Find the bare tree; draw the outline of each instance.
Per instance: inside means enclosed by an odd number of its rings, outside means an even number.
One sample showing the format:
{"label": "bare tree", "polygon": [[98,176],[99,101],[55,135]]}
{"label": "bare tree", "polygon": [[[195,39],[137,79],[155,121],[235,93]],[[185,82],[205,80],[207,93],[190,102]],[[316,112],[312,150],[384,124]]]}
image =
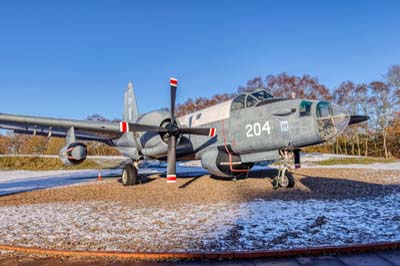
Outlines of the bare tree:
{"label": "bare tree", "polygon": [[384,156],[389,159],[390,155],[387,144],[387,130],[390,122],[393,118],[394,111],[397,103],[398,103],[398,97],[396,92],[391,86],[384,82],[380,81],[375,81],[370,83],[370,87],[372,92],[374,96],[373,100],[370,102],[374,104],[374,111],[373,119],[375,119],[375,124],[382,136],[383,142]]}
{"label": "bare tree", "polygon": [[257,90],[267,90],[269,89],[267,85],[263,80],[261,76],[258,76],[248,81],[245,86],[239,86],[238,90],[238,94],[250,92]]}
{"label": "bare tree", "polygon": [[176,112],[178,116],[180,116],[194,112],[211,106],[231,99],[237,94],[232,94],[226,93],[224,94],[219,94],[215,95],[210,98],[203,97],[199,97],[194,100],[190,98],[182,104],[178,104],[176,108]]}
{"label": "bare tree", "polygon": [[9,153],[9,149],[10,143],[9,138],[6,136],[0,135],[0,154],[5,154]]}
{"label": "bare tree", "polygon": [[9,139],[9,152],[12,154],[22,154],[24,150],[24,148],[27,144],[29,136],[22,135],[11,133],[7,133],[7,135]]}
{"label": "bare tree", "polygon": [[387,82],[397,90],[400,88],[400,65],[392,65],[389,69],[389,70],[386,76]]}
{"label": "bare tree", "polygon": [[277,75],[270,75],[266,77],[265,82],[267,84],[267,88],[274,96],[281,97],[286,97],[290,98],[293,92],[295,93],[297,98],[320,99],[331,100],[332,97],[328,88],[324,85],[319,82],[318,78],[307,75],[300,76],[291,75],[290,77],[287,73],[282,73]]}
{"label": "bare tree", "polygon": [[[334,101],[345,108],[351,113],[357,113],[357,107],[356,100],[357,102],[356,93],[356,89],[355,91],[356,85],[351,81],[347,81],[341,83],[338,88],[335,89],[333,93],[334,97]],[[346,128],[346,129],[343,135],[345,153],[347,154],[347,143],[350,138],[351,142],[351,154],[355,156],[355,141],[359,150],[358,131],[357,127]]]}
{"label": "bare tree", "polygon": [[[364,83],[356,85],[356,96],[358,108],[358,113],[364,115],[370,116],[372,111],[370,107],[371,105],[371,99],[370,95],[368,91],[368,85]],[[363,129],[364,131],[365,142],[364,145],[365,145],[364,156],[368,156],[368,151],[369,131],[369,121],[365,123],[361,123],[358,127]]]}

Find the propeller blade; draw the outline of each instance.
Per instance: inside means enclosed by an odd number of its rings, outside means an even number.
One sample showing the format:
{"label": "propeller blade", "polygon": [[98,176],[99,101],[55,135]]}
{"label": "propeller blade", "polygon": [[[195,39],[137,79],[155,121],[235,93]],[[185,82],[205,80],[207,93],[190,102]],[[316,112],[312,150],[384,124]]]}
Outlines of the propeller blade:
{"label": "propeller blade", "polygon": [[167,165],[167,183],[176,183],[176,136],[174,135],[170,135],[168,139],[168,146]]}
{"label": "propeller blade", "polygon": [[175,123],[175,108],[176,94],[178,82],[178,80],[174,78],[170,78],[170,82],[171,96],[171,103],[170,107],[171,117],[171,121],[174,125]]}
{"label": "propeller blade", "polygon": [[200,135],[213,137],[216,136],[216,128],[181,128],[179,129],[180,133],[185,134]]}
{"label": "propeller blade", "polygon": [[167,132],[167,129],[165,128],[156,126],[148,125],[133,123],[124,122],[120,122],[120,132],[124,132],[122,133],[129,132],[138,132],[142,131],[151,132]]}

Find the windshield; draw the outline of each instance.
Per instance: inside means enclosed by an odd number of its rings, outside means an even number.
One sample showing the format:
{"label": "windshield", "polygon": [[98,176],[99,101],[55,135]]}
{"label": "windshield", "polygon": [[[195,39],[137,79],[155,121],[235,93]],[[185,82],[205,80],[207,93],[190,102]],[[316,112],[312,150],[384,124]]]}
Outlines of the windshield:
{"label": "windshield", "polygon": [[258,101],[259,100],[257,100],[253,97],[250,95],[248,95],[246,101],[246,107],[250,107],[255,106]]}
{"label": "windshield", "polygon": [[235,98],[232,104],[231,110],[234,111],[239,110],[245,108],[245,101],[246,95],[239,95],[239,96]]}
{"label": "windshield", "polygon": [[251,94],[251,95],[255,97],[257,99],[261,101],[267,99],[272,98],[274,97],[265,91],[258,91]]}
{"label": "windshield", "polygon": [[257,103],[263,101],[267,99],[273,98],[274,97],[265,91],[258,91],[248,94],[243,94],[238,96],[233,100],[231,108],[231,111],[234,111],[242,109],[251,107],[256,106]]}

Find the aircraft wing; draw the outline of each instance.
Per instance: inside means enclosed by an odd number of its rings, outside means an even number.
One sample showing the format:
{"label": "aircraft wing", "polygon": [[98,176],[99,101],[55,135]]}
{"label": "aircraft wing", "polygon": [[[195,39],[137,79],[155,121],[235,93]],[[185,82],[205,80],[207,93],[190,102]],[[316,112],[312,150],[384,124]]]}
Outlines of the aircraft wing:
{"label": "aircraft wing", "polygon": [[66,137],[67,131],[73,126],[75,130],[76,138],[80,140],[107,142],[112,139],[121,136],[122,132],[124,132],[121,128],[121,123],[89,121],[79,120],[71,120],[50,118],[27,116],[4,114],[0,114],[0,128],[2,129],[13,130],[15,133],[33,135],[49,136],[62,137]]}

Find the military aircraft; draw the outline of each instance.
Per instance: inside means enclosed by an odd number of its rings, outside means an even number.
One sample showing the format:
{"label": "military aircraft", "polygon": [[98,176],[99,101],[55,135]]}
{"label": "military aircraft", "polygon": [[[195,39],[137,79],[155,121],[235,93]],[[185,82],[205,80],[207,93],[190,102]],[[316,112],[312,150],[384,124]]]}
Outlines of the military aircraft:
{"label": "military aircraft", "polygon": [[[81,141],[98,141],[117,148],[125,156],[131,159],[131,163],[127,164],[122,171],[122,182],[124,186],[139,184],[140,180],[138,173],[138,163],[142,160],[149,158],[167,161],[167,183],[176,183],[176,160],[200,160],[203,167],[215,176],[234,178],[240,175],[247,174],[256,162],[294,159],[296,167],[300,167],[300,148],[325,142],[337,136],[349,125],[366,121],[369,117],[351,115],[343,108],[335,104],[323,101],[289,98],[275,98],[266,91],[262,90],[241,94],[231,100],[179,117],[175,117],[175,101],[178,82],[176,78],[170,78],[171,101],[169,110],[160,110],[139,114],[132,83],[129,83],[124,98],[123,122],[102,122],[60,119],[4,114],[0,114],[0,128],[12,130],[16,133],[66,138],[66,146],[61,149],[59,156],[65,165],[74,165],[82,163],[87,157],[87,146]],[[286,163],[276,179],[276,184],[282,187],[294,187],[294,179]]]}

